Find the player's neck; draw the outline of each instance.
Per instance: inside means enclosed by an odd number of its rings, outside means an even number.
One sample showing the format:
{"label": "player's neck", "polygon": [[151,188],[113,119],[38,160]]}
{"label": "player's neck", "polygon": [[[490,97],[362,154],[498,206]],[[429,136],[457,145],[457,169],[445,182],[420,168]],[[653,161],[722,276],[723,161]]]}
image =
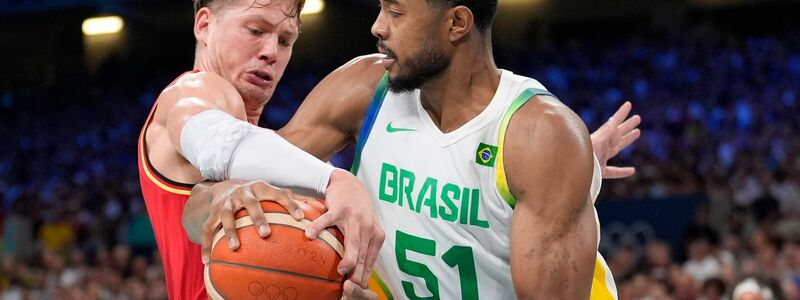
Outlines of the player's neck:
{"label": "player's neck", "polygon": [[207,56],[207,52],[201,49],[197,49],[195,56],[195,60],[193,68],[194,70],[198,70],[204,72],[213,72],[219,74],[218,70],[216,69]]}
{"label": "player's neck", "polygon": [[441,131],[447,133],[459,128],[482,112],[489,104],[494,96],[499,85],[500,77],[500,72],[493,60],[491,51],[483,51],[477,52],[462,51],[454,56],[450,65],[442,75],[424,85],[421,89],[421,102],[435,124],[439,127]]}
{"label": "player's neck", "polygon": [[263,103],[260,104],[245,100],[245,106],[247,121],[252,124],[258,126],[261,114],[262,114],[265,104]]}

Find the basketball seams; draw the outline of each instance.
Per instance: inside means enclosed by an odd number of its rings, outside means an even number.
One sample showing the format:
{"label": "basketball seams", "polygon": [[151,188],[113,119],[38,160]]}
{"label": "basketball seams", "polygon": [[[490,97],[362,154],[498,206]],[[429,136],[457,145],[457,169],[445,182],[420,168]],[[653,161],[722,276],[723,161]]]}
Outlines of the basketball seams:
{"label": "basketball seams", "polygon": [[[219,276],[218,272],[223,272],[222,268],[237,268],[248,269],[252,271],[274,274],[269,276],[288,276],[297,277],[340,285],[340,281],[317,276],[290,271],[276,268],[272,268],[213,259],[204,267],[204,279],[207,291],[208,297],[213,300],[222,299],[227,299],[214,283],[212,279],[212,271]],[[280,212],[270,211],[263,214],[271,225],[281,226],[304,231],[312,222],[306,219],[298,221],[286,212]],[[319,233],[318,238],[338,255],[340,260],[343,256],[344,248],[343,243],[331,229],[327,229]],[[240,214],[235,223],[235,229],[238,230],[247,227],[254,226],[252,219],[245,214]],[[212,238],[212,252],[216,248],[217,244],[225,237],[225,233],[219,226]],[[320,243],[314,247],[322,247]]]}
{"label": "basketball seams", "polygon": [[204,268],[204,279],[207,293],[210,299],[215,300],[225,300],[226,298],[222,296],[214,285],[213,281],[210,278],[210,266],[208,263]]}
{"label": "basketball seams", "polygon": [[[304,231],[312,221],[304,220],[298,221],[285,213],[275,213],[271,212],[269,213],[264,213],[265,218],[267,218],[268,222],[272,224],[290,226]],[[333,248],[340,257],[343,257],[344,247],[342,243],[331,233],[327,230],[320,232],[318,238],[322,240],[332,248]],[[237,219],[235,228],[238,229],[254,225],[250,217],[242,217]],[[215,234],[212,240],[212,249],[216,248],[216,245],[225,235],[224,231],[218,230]]]}
{"label": "basketball seams", "polygon": [[212,260],[209,265],[215,264],[254,270],[261,271],[283,274],[284,275],[288,275],[311,279],[323,281],[329,283],[340,284],[340,280],[326,278],[317,276],[289,271],[279,269],[257,266],[250,265],[230,262],[217,260]]}

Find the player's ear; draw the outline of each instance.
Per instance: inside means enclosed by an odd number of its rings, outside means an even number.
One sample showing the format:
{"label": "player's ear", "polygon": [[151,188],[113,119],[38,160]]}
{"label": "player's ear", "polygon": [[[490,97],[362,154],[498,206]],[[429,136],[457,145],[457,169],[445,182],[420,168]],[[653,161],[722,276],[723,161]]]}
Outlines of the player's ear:
{"label": "player's ear", "polygon": [[470,9],[464,6],[457,6],[452,8],[449,15],[450,21],[449,39],[452,43],[461,39],[471,31],[474,25],[474,17]]}
{"label": "player's ear", "polygon": [[194,34],[199,45],[201,42],[204,46],[207,42],[209,33],[209,29],[213,15],[211,11],[208,7],[204,7],[197,11],[195,16],[194,27]]}

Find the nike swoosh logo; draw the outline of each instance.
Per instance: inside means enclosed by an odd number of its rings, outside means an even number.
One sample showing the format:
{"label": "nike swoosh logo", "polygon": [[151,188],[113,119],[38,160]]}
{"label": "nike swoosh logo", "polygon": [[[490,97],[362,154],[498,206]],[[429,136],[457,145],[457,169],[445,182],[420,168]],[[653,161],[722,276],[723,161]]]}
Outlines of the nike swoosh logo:
{"label": "nike swoosh logo", "polygon": [[392,122],[389,122],[386,127],[386,131],[390,133],[400,132],[409,131],[417,131],[416,129],[404,128],[400,128],[392,127]]}

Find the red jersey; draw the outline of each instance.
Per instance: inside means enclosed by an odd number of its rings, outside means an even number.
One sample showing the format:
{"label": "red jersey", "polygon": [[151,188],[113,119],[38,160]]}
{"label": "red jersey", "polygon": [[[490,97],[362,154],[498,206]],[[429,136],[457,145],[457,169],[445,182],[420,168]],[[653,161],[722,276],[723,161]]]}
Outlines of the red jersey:
{"label": "red jersey", "polygon": [[157,105],[156,101],[141,131],[138,143],[138,163],[140,183],[143,195],[165,270],[166,283],[169,299],[208,299],[204,283],[203,275],[204,267],[201,260],[201,247],[190,240],[182,226],[181,220],[184,207],[189,197],[193,185],[174,182],[161,174],[153,168],[148,156],[148,146],[146,142],[146,131],[152,120]]}

